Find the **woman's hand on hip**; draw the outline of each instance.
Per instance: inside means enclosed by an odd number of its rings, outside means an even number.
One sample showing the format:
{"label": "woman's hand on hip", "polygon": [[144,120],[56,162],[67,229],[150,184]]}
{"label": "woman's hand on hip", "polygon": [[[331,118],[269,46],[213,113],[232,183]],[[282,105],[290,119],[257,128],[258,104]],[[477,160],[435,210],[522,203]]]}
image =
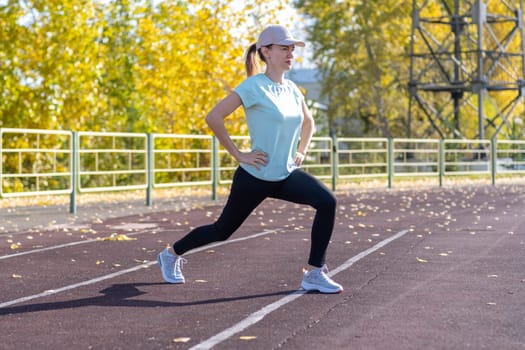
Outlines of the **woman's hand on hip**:
{"label": "woman's hand on hip", "polygon": [[304,160],[305,156],[304,154],[300,152],[296,152],[295,163],[299,168],[302,164]]}
{"label": "woman's hand on hip", "polygon": [[247,152],[240,152],[240,153],[237,160],[241,163],[253,166],[259,171],[261,166],[266,166],[268,162],[268,157],[266,153],[262,151],[258,150],[253,150],[255,151]]}

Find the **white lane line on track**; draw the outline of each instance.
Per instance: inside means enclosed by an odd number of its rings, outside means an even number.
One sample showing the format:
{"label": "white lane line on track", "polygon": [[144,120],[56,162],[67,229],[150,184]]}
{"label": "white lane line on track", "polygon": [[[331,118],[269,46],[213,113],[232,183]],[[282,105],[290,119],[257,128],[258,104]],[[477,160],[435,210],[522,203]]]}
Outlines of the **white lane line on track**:
{"label": "white lane line on track", "polygon": [[[119,271],[92,279],[56,289],[48,290],[41,293],[28,296],[0,303],[0,308],[4,308],[16,304],[59,293],[80,287],[93,284],[139,270],[157,264],[157,261],[151,261],[131,268]],[[187,255],[193,254],[205,250],[224,245],[242,241],[251,239],[280,231],[278,230],[267,230],[262,232],[251,235],[213,244],[208,245],[204,247],[198,248],[191,251],[186,254]]]}
{"label": "white lane line on track", "polygon": [[[52,250],[68,247],[85,244],[97,242],[101,242],[104,240],[95,238],[86,240],[73,242],[42,248],[34,249],[22,252],[11,254],[0,256],[0,260],[12,258],[25,255],[42,252]],[[165,232],[167,231],[144,230],[140,231],[131,233],[126,233],[127,236],[133,236],[145,233],[151,233],[155,232],[156,233]]]}
{"label": "white lane line on track", "polygon": [[[298,290],[274,302],[251,314],[247,317],[236,324],[213,336],[207,340],[196,345],[188,350],[200,350],[211,349],[216,345],[260,321],[267,315],[288,303],[293,301],[298,298],[307,293],[305,290]],[[329,272],[329,276],[333,276],[340,272],[345,270],[352,266],[356,262],[406,234],[409,230],[404,230],[380,242],[368,249],[354,256],[335,269]]]}

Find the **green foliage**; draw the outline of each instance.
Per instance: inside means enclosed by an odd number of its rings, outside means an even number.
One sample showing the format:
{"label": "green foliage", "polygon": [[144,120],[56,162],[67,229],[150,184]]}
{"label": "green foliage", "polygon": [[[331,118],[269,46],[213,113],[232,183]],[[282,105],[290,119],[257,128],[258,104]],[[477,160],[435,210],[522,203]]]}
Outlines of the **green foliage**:
{"label": "green foliage", "polygon": [[330,102],[328,109],[329,123],[337,134],[345,136],[359,136],[363,135],[391,137],[404,134],[404,123],[403,119],[406,114],[407,102],[406,86],[408,73],[407,57],[410,29],[410,2],[376,1],[339,1],[335,3],[330,0],[298,0],[294,4],[305,15],[312,19],[312,25],[308,27],[309,41],[313,44],[314,58],[324,76],[323,89]]}
{"label": "green foliage", "polygon": [[[413,4],[424,8],[424,16],[433,18],[437,28],[428,29],[433,39],[428,40],[433,47],[434,54],[454,49],[453,36],[447,19],[453,2],[433,1],[414,1],[383,0],[371,1],[343,0],[295,0],[294,5],[309,21],[308,31],[309,41],[313,46],[314,58],[324,77],[323,90],[329,102],[328,111],[329,124],[340,136],[429,137],[439,137],[429,120],[422,112],[412,120],[408,120],[408,83],[410,67],[410,41]],[[501,18],[512,18],[519,1],[483,1],[487,6],[487,13],[501,14],[500,19],[490,18],[484,26],[484,36],[486,40],[484,58],[486,62],[484,74],[496,81],[505,82],[511,77],[523,75],[523,58],[519,55],[522,39],[516,23]],[[489,91],[484,101],[486,137],[491,138],[499,126],[503,124],[505,133],[509,138],[523,138],[523,103],[517,103],[508,120],[497,117],[517,95],[516,91]],[[477,95],[464,93],[460,120],[461,134],[467,138],[478,137]],[[443,117],[441,128],[447,130],[446,137],[456,137],[450,92],[437,94],[433,92],[424,97]],[[462,45],[468,52],[463,69],[475,71],[477,60],[476,41],[462,36]],[[434,71],[428,66],[437,64],[426,61],[414,67],[417,75]],[[462,13],[470,13],[473,2],[460,2]],[[502,49],[500,41],[511,54],[502,56],[489,51]],[[416,52],[421,53],[425,42],[421,38],[415,41]],[[434,84],[444,77],[437,74],[426,78]],[[454,67],[453,59],[445,62],[447,71]],[[464,28],[471,31],[476,27],[471,25]]]}

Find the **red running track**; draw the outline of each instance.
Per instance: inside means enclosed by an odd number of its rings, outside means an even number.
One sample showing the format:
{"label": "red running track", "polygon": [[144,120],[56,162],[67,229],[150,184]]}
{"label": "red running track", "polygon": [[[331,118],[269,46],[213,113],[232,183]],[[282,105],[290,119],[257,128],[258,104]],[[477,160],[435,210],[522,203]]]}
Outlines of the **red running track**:
{"label": "red running track", "polygon": [[[155,259],[158,252],[193,227],[209,222],[220,213],[221,205],[205,205],[183,210],[160,210],[79,223],[21,230],[0,234],[0,329],[2,333],[1,349],[234,349],[525,349],[525,261],[525,187],[517,185],[479,186],[406,190],[374,190],[352,193],[338,192],[338,212],[336,226],[328,254],[328,262],[335,279],[345,287],[344,293],[336,295],[305,293],[298,288],[309,250],[309,229],[313,214],[310,208],[275,200],[266,200],[230,240],[189,253],[183,270],[187,281],[184,285],[163,284]],[[26,220],[3,213],[3,220]],[[110,240],[111,235],[129,240]]]}

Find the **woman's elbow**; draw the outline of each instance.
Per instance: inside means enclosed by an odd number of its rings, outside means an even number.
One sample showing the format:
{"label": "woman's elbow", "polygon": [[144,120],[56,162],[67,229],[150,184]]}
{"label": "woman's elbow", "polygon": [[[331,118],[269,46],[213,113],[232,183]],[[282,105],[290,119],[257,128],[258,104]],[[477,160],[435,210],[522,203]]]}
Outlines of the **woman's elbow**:
{"label": "woman's elbow", "polygon": [[316,129],[316,127],[314,119],[311,116],[304,119],[304,124],[307,129],[311,131],[311,133],[315,133]]}
{"label": "woman's elbow", "polygon": [[214,124],[215,126],[218,118],[217,113],[216,113],[213,111],[212,111],[205,117],[206,125],[207,123],[208,127],[213,128]]}

